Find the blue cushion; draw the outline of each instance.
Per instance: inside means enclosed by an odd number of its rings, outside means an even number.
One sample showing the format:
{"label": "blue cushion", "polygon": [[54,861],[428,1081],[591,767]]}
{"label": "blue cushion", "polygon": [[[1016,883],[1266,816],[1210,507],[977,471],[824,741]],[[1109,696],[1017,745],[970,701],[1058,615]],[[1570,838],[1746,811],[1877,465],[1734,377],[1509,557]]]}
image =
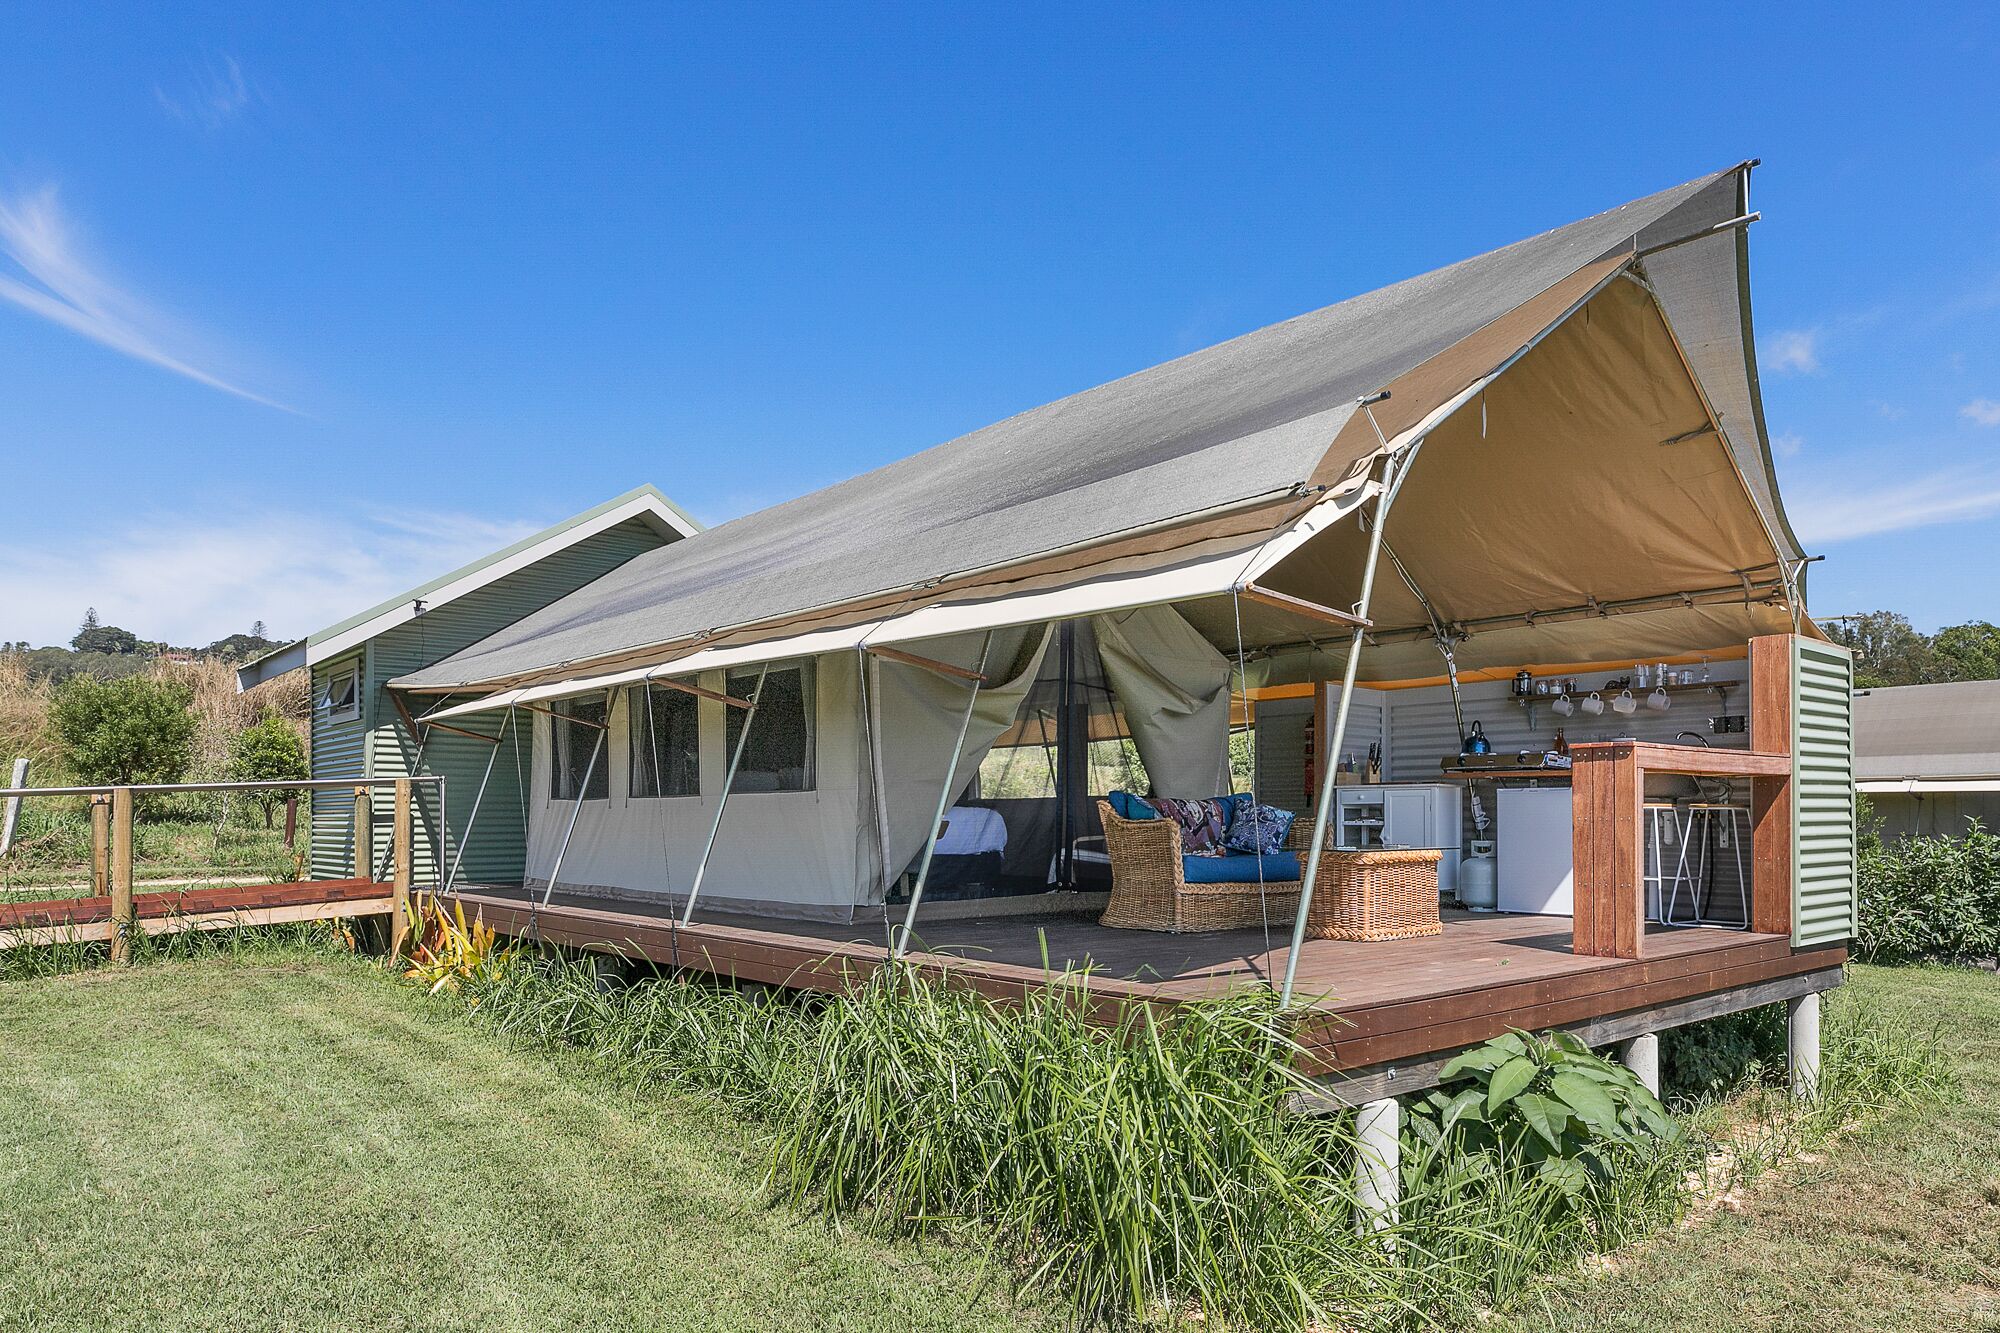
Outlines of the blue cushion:
{"label": "blue cushion", "polygon": [[[1259,883],[1259,858],[1252,855],[1230,855],[1220,857],[1184,856],[1184,881],[1190,884]],[[1289,851],[1263,856],[1262,880],[1270,883],[1300,880],[1301,872],[1297,856]]]}
{"label": "blue cushion", "polygon": [[1114,790],[1108,795],[1107,800],[1115,814],[1121,818],[1133,821],[1144,821],[1158,818],[1158,812],[1145,798],[1120,790]]}

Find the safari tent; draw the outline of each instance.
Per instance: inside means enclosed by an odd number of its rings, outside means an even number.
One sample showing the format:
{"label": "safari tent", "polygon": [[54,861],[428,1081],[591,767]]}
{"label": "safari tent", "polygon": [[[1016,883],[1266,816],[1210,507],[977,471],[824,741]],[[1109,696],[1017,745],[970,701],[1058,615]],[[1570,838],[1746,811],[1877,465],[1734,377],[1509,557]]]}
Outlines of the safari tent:
{"label": "safari tent", "polygon": [[[1751,166],[1746,162],[1460,263],[1321,309],[1025,413],[815,493],[646,551],[493,634],[391,681],[418,734],[443,726],[488,739],[484,779],[451,795],[468,820],[525,818],[524,873],[512,884],[446,871],[447,889],[504,929],[790,985],[837,985],[898,951],[986,987],[1022,985],[1047,966],[1091,969],[1092,987],[1162,1001],[1251,980],[1341,1000],[1318,1057],[1362,1088],[1421,1086],[1444,1052],[1509,1026],[1566,1025],[1616,1041],[1772,998],[1803,1002],[1837,981],[1852,923],[1853,794],[1846,660],[1806,615],[1806,562],[1779,500],[1759,397],[1747,274]],[[1111,812],[1114,783],[1126,798],[1222,800],[1286,790],[1301,834],[1216,888],[1175,838]],[[1430,851],[1429,921],[1420,936],[1370,944],[1316,929],[1338,867],[1392,842]],[[1497,809],[1503,887],[1509,849],[1557,864],[1547,898],[1509,912],[1462,912],[1443,885]],[[1165,917],[1120,930],[1119,899],[1253,902],[1249,917]],[[1400,810],[1422,807],[1432,833],[1387,839]],[[1375,793],[1381,818],[1349,818],[1355,793]],[[1501,743],[1486,754],[1464,743],[1473,720]]]}

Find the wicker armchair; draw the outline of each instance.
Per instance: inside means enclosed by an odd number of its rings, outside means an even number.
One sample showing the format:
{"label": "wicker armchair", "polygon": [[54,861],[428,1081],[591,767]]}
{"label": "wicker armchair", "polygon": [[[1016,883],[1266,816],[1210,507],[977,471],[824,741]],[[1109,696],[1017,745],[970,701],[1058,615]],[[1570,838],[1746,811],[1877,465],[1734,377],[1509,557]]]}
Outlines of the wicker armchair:
{"label": "wicker armchair", "polygon": [[[1300,880],[1190,885],[1185,881],[1180,827],[1172,819],[1127,820],[1114,813],[1107,801],[1097,803],[1103,826],[1113,879],[1110,901],[1099,923],[1111,927],[1181,933],[1254,927],[1268,919],[1284,921],[1296,913],[1301,886]],[[1304,853],[1312,835],[1313,821],[1303,816],[1294,822],[1285,849]]]}

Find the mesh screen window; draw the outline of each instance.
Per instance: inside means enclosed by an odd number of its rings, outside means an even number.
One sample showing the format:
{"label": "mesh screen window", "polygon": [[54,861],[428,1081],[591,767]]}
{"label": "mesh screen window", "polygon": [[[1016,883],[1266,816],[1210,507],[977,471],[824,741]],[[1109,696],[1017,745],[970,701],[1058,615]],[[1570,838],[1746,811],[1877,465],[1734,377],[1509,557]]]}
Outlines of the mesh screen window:
{"label": "mesh screen window", "polygon": [[553,751],[551,798],[557,800],[576,800],[587,768],[590,770],[588,787],[581,792],[585,800],[608,799],[608,758],[600,752],[593,767],[591,759],[607,720],[608,705],[605,697],[558,700],[552,705],[551,732]]}
{"label": "mesh screen window", "polygon": [[[812,790],[814,786],[813,673],[810,662],[769,671],[731,791],[735,793]],[[758,670],[731,671],[726,689],[730,696],[748,701],[757,691]],[[750,710],[727,708],[726,753],[733,755]]]}

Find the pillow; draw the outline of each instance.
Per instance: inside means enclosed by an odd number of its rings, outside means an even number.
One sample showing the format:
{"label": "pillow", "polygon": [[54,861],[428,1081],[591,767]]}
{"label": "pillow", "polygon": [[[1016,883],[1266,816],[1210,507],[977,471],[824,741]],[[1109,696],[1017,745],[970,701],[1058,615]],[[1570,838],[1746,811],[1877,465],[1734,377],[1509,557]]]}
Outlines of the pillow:
{"label": "pillow", "polygon": [[1107,796],[1107,802],[1118,817],[1133,821],[1144,821],[1158,818],[1158,812],[1147,799],[1121,790],[1114,790]]}
{"label": "pillow", "polygon": [[1239,853],[1273,855],[1283,850],[1285,841],[1296,818],[1295,814],[1267,805],[1257,805],[1246,799],[1238,804],[1223,841],[1226,848]]}
{"label": "pillow", "polygon": [[1149,802],[1161,817],[1172,819],[1181,827],[1183,853],[1190,855],[1224,855],[1222,845],[1231,810],[1235,802],[1233,796],[1194,800],[1160,797],[1153,797]]}

